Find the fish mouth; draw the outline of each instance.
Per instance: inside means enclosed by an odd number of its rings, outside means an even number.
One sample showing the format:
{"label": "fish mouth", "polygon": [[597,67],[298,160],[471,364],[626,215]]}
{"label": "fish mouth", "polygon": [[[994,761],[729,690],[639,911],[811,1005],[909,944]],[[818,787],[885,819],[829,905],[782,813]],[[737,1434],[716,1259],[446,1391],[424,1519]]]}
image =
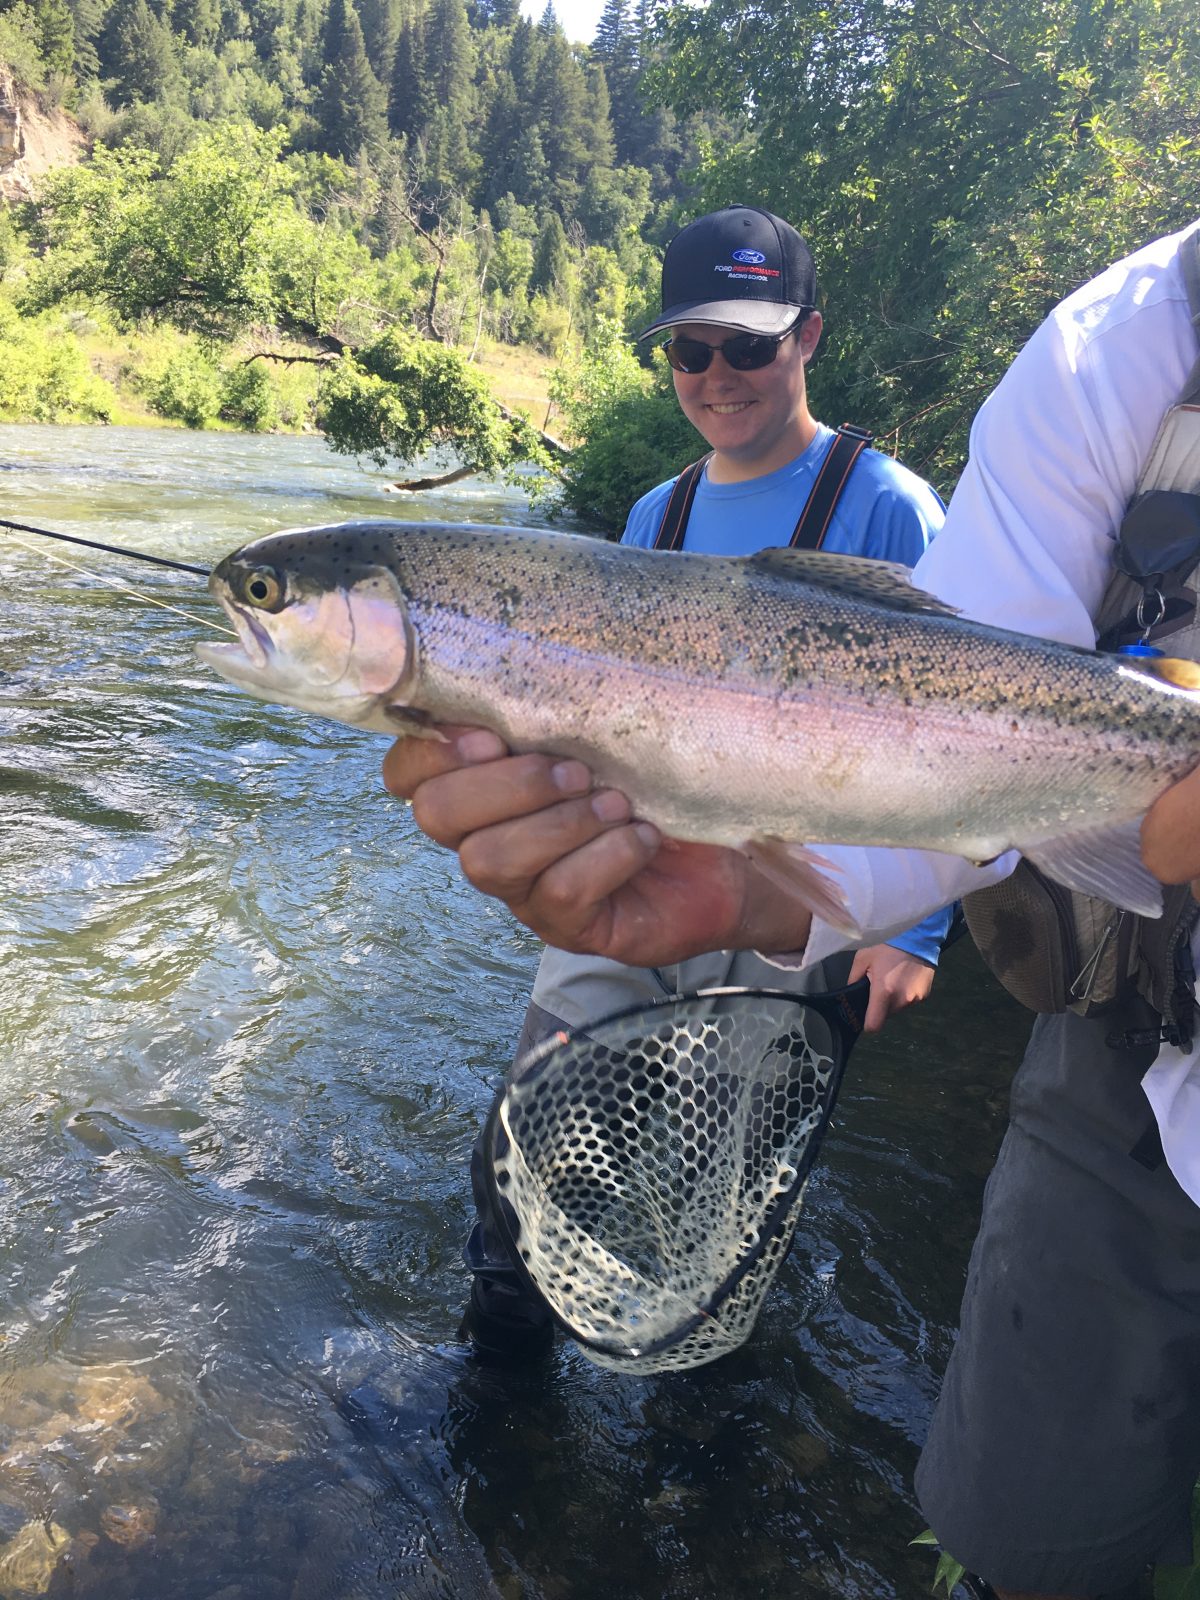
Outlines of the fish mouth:
{"label": "fish mouth", "polygon": [[221,603],[237,632],[240,645],[250,666],[261,672],[267,668],[274,647],[268,632],[255,618],[252,614],[227,597],[221,597]]}
{"label": "fish mouth", "polygon": [[233,681],[245,685],[258,685],[269,679],[275,646],[267,630],[254,616],[225,595],[220,595],[219,602],[236,630],[237,641],[233,643],[220,643],[206,640],[196,646],[197,652],[201,659]]}

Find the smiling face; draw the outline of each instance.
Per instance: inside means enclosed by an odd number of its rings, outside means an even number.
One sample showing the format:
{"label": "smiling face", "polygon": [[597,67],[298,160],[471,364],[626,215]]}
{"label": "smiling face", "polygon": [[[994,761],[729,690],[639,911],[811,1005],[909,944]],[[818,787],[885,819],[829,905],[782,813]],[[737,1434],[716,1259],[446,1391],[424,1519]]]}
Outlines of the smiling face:
{"label": "smiling face", "polygon": [[[797,331],[781,341],[774,362],[757,370],[741,372],[729,367],[720,353],[715,353],[705,373],[689,374],[673,371],[674,388],[682,410],[715,452],[707,472],[713,482],[735,482],[765,475],[795,459],[811,442],[817,428],[807,403],[805,368],[820,337],[822,322],[819,312],[812,312]],[[701,323],[686,323],[673,328],[674,335],[717,345],[736,334],[734,329]]]}

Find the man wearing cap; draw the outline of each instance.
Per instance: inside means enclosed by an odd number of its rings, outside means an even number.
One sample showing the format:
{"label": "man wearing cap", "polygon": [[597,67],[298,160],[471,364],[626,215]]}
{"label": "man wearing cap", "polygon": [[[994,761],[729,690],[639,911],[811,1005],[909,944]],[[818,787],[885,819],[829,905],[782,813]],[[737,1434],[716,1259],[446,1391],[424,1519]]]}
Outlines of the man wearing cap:
{"label": "man wearing cap", "polygon": [[[768,211],[738,204],[701,217],[681,230],[667,246],[662,273],[662,313],[639,337],[671,333],[665,347],[681,409],[710,446],[710,454],[639,499],[628,517],[623,543],[745,557],[767,547],[788,545],[915,564],[943,520],[944,507],[933,489],[897,462],[866,447],[866,436],[856,429],[833,430],[811,416],[805,374],[823,331],[812,254],[797,230]],[[782,973],[751,952],[719,951],[662,969],[644,969],[546,947],[538,972],[516,1056],[556,1031],[580,1027],[623,1008],[719,984],[780,988]],[[550,1342],[547,1313],[525,1295],[494,1232],[477,1149],[471,1166],[479,1219],[464,1252],[475,1278],[465,1327],[479,1353],[518,1354]],[[876,1030],[890,1014],[927,996],[951,917],[943,910],[891,941],[785,978],[785,986],[799,992],[823,992],[864,975],[872,980],[867,1029]]]}

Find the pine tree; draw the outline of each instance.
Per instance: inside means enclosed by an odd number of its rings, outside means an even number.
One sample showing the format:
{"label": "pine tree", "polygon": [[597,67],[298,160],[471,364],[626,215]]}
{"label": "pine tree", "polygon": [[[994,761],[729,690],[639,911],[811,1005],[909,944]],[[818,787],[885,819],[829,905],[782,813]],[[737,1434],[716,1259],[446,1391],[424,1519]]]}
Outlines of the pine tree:
{"label": "pine tree", "polygon": [[399,0],[358,0],[360,17],[367,57],[378,80],[386,85],[391,79],[400,25]]}
{"label": "pine tree", "polygon": [[367,59],[361,23],[352,0],[332,0],[325,30],[325,68],[316,105],[322,148],[331,154],[353,161],[364,147],[371,153],[381,148],[386,139],[385,95]]}
{"label": "pine tree", "polygon": [[211,49],[215,45],[220,31],[221,17],[219,0],[174,0],[173,13],[173,23],[176,30],[182,33],[189,43],[198,47]]}
{"label": "pine tree", "polygon": [[424,12],[416,8],[402,24],[395,52],[389,92],[388,119],[392,131],[413,141],[423,136],[434,109],[434,99],[425,72],[426,49]]}
{"label": "pine tree", "polygon": [[630,0],[607,0],[598,22],[591,47],[594,54],[609,62],[616,58],[620,45],[629,33]]}
{"label": "pine tree", "polygon": [[512,177],[510,188],[513,198],[519,205],[537,207],[542,205],[547,197],[551,175],[538,130],[528,126],[522,134],[512,158],[510,170]]}
{"label": "pine tree", "polygon": [[588,70],[586,76],[586,102],[583,129],[588,167],[611,168],[615,159],[615,148],[611,116],[611,104],[604,67],[595,62]]}
{"label": "pine tree", "polygon": [[531,282],[532,290],[550,294],[564,281],[570,258],[566,235],[560,218],[553,210],[548,215],[541,231],[537,245]]}
{"label": "pine tree", "polygon": [[560,30],[558,21],[553,4],[553,0],[548,0],[537,25],[539,34],[545,37]]}
{"label": "pine tree", "polygon": [[584,125],[586,116],[587,92],[583,73],[562,31],[557,29],[546,40],[535,83],[535,120],[540,130],[545,154],[555,184],[569,186],[576,181],[586,156]]}
{"label": "pine tree", "polygon": [[474,50],[463,0],[433,0],[426,22],[425,76],[436,105],[468,119],[474,63]]}
{"label": "pine tree", "polygon": [[146,0],[117,0],[106,21],[100,42],[101,68],[112,81],[112,91],[118,103],[130,103],[136,100],[152,101],[160,96],[177,71],[170,32],[152,12]]}
{"label": "pine tree", "polygon": [[74,33],[74,18],[65,0],[34,0],[34,16],[38,49],[42,60],[47,68],[64,76],[71,74],[75,56]]}
{"label": "pine tree", "polygon": [[97,79],[101,71],[98,43],[104,24],[105,0],[69,0],[73,19],[74,71],[77,79],[81,82]]}
{"label": "pine tree", "polygon": [[515,26],[508,56],[508,69],[511,74],[519,100],[527,106],[533,103],[538,66],[543,48],[542,38],[529,19],[520,18]]}

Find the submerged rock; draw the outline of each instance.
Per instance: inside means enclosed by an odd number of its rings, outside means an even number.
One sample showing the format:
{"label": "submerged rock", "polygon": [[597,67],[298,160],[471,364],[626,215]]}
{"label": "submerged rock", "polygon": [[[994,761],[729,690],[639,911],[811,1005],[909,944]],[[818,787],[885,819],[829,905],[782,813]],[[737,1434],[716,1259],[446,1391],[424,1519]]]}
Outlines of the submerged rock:
{"label": "submerged rock", "polygon": [[9,1541],[0,1548],[0,1592],[6,1597],[38,1596],[46,1592],[55,1569],[70,1547],[70,1537],[64,1528],[53,1522],[30,1521]]}

